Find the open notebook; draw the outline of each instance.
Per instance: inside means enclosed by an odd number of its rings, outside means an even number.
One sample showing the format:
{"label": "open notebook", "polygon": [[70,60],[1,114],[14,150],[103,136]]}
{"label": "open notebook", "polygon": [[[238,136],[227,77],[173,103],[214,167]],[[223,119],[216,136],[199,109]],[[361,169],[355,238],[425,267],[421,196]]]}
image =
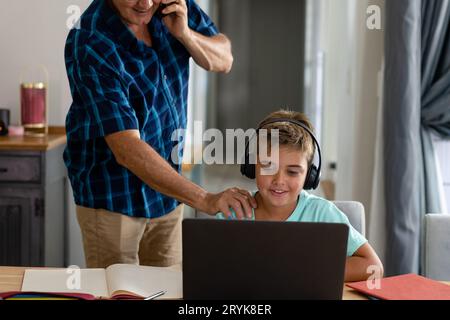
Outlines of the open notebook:
{"label": "open notebook", "polygon": [[69,289],[76,282],[72,281],[74,273],[67,273],[68,269],[40,270],[29,269],[25,271],[21,292],[61,293],[75,294],[88,294],[99,299],[136,299],[148,297],[160,291],[165,291],[166,293],[157,299],[182,299],[182,272],[172,267],[165,268],[133,265],[116,264],[104,269],[80,269],[80,289]]}

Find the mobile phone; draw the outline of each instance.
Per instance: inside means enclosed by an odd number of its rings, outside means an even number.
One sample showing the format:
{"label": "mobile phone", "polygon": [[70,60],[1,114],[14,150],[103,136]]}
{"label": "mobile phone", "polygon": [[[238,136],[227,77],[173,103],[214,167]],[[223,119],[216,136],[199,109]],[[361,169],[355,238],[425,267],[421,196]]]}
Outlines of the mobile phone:
{"label": "mobile phone", "polygon": [[163,18],[167,16],[171,14],[163,14],[162,11],[167,7],[176,2],[172,2],[170,3],[160,3],[159,7],[157,11],[158,15]]}

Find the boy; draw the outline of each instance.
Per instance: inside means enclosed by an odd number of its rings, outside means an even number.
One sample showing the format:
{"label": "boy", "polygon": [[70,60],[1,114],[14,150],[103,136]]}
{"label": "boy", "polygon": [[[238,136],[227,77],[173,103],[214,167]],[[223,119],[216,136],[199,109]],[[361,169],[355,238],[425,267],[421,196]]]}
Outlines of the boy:
{"label": "boy", "polygon": [[[272,122],[276,119],[288,119],[302,123],[312,132],[312,126],[307,118],[301,113],[281,110],[270,115],[262,122],[260,129],[266,129],[270,135],[270,130],[279,129],[279,148],[278,171],[272,175],[263,175],[262,170],[270,168],[273,163],[261,162],[258,157],[255,169],[256,182],[258,190],[254,195],[257,205],[253,212],[253,220],[301,222],[313,222],[344,223],[349,226],[349,232],[345,273],[345,281],[350,282],[366,280],[372,275],[373,269],[377,271],[375,275],[381,277],[383,273],[383,266],[377,255],[366,239],[350,225],[348,218],[332,203],[324,199],[311,195],[303,189],[308,171],[313,164],[315,148],[313,136],[300,126],[290,122],[276,122],[265,125],[265,123]],[[223,219],[224,215],[220,213],[216,216]]]}

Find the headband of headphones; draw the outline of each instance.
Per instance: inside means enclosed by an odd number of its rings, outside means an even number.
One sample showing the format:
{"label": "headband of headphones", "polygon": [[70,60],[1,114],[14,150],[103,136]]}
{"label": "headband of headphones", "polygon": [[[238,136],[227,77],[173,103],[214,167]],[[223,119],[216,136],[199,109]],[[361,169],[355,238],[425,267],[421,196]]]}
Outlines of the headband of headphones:
{"label": "headband of headphones", "polygon": [[322,163],[321,155],[321,151],[319,143],[313,132],[303,123],[302,122],[295,119],[285,118],[274,118],[276,119],[271,119],[260,124],[260,125],[257,130],[257,133],[266,126],[270,124],[277,123],[281,123],[286,122],[294,124],[302,128],[310,135],[314,142],[317,147],[319,163],[317,168],[318,172],[320,172]]}
{"label": "headband of headphones", "polygon": [[[283,118],[276,118],[263,122],[258,128],[256,134],[266,126],[273,123],[279,123],[286,122],[294,124],[304,129],[312,138],[317,148],[319,160],[319,164],[317,168],[314,164],[309,165],[308,171],[305,180],[304,189],[307,190],[315,189],[318,187],[320,179],[320,172],[322,163],[321,154],[321,150],[318,141],[312,131],[303,123],[295,119]],[[250,164],[249,157],[249,149],[250,139],[246,145],[245,151],[244,162],[241,166],[241,174],[251,179],[255,179],[256,175],[255,170],[255,164]]]}

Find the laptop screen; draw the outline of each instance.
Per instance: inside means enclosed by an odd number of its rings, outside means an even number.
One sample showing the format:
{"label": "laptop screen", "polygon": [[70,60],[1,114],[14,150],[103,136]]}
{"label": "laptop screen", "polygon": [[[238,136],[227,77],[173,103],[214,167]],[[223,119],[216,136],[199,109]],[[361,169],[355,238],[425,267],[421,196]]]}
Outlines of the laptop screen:
{"label": "laptop screen", "polygon": [[348,234],[348,226],[344,224],[246,221],[188,219],[183,222],[183,290],[185,299],[201,299],[212,300],[231,299],[235,300],[262,299],[328,299],[337,300],[342,299]]}

